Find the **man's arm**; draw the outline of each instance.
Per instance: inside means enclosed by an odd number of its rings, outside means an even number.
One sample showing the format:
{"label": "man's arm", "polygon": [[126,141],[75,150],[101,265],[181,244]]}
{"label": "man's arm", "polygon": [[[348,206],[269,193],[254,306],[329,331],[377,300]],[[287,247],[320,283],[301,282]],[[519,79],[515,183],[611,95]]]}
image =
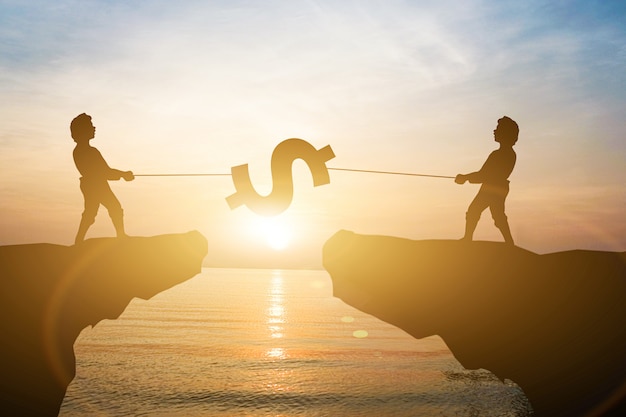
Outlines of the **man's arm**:
{"label": "man's arm", "polygon": [[479,171],[468,174],[460,174],[454,179],[458,184],[462,184],[467,181],[471,183],[483,183],[487,182],[492,183],[500,183],[507,180],[515,165],[516,157],[514,152],[505,152],[501,150],[496,150],[491,153]]}
{"label": "man's arm", "polygon": [[109,175],[107,176],[107,180],[119,180],[122,178],[127,181],[132,181],[134,178],[134,174],[130,171],[123,171],[115,169],[109,168],[108,166],[108,171]]}
{"label": "man's arm", "polygon": [[458,174],[455,178],[455,182],[459,184],[464,184],[467,180],[471,183],[483,183],[484,181],[484,176],[481,170],[476,172],[474,172],[467,174]]}
{"label": "man's arm", "polygon": [[110,168],[109,166],[102,156],[99,151],[96,150],[106,173],[106,180],[119,180],[123,178],[127,181],[132,181],[134,178],[132,171],[123,171],[116,169]]}
{"label": "man's arm", "polygon": [[471,183],[483,183],[488,177],[489,170],[489,166],[492,165],[493,157],[494,153],[492,152],[487,159],[479,171],[474,172],[467,174],[458,174],[455,178],[455,182],[458,184],[464,184],[467,180]]}

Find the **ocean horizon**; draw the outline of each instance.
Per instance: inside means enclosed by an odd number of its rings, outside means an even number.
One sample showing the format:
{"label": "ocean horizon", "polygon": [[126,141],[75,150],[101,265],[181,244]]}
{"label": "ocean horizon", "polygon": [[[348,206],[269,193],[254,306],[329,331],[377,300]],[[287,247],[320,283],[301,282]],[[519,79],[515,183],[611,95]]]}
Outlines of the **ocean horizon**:
{"label": "ocean horizon", "polygon": [[357,310],[332,296],[332,281],[325,270],[291,270],[204,268],[197,276],[148,300],[134,299],[118,319],[103,321],[81,333],[74,346],[76,357],[76,376],[68,388],[59,415],[64,417],[91,415],[136,416],[417,416],[531,416],[531,409],[521,389],[511,381],[502,382],[487,370],[465,370],[456,360],[441,338],[434,336],[418,340],[398,328]]}

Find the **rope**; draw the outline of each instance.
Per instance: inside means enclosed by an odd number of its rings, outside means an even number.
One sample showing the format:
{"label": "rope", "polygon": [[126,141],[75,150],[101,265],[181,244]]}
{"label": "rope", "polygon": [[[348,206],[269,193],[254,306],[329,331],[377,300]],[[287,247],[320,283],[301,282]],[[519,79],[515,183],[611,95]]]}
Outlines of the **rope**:
{"label": "rope", "polygon": [[426,174],[411,173],[399,172],[386,171],[366,170],[357,169],[339,168],[335,168],[329,167],[328,170],[343,171],[356,172],[365,173],[388,174],[393,175],[416,176],[422,177],[443,178],[449,178],[454,179],[455,177],[450,176],[446,176]]}
{"label": "rope", "polygon": [[135,177],[153,177],[160,176],[158,177],[169,176],[231,176],[230,172],[229,174],[221,173],[191,173],[183,174],[185,173],[179,174],[168,174],[158,173],[156,174],[134,174]]}
{"label": "rope", "polygon": [[[448,176],[425,174],[415,173],[397,172],[389,171],[367,170],[360,169],[338,168],[328,167],[327,170],[351,172],[365,173],[384,174],[392,175],[415,176],[419,177],[442,178],[453,179],[456,177]],[[134,174],[135,177],[161,177],[168,176],[173,177],[196,176],[231,176],[231,174],[221,173],[175,173],[173,174],[157,173],[151,174]]]}

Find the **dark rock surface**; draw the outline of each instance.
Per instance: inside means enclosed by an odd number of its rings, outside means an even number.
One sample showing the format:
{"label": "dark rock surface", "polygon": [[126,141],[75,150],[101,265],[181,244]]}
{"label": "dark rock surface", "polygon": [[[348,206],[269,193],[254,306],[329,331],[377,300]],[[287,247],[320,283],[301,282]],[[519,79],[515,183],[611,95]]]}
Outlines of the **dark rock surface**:
{"label": "dark rock surface", "polygon": [[404,330],[416,338],[439,334],[462,365],[468,369],[488,369],[501,379],[510,379],[522,388],[533,407],[536,416],[626,415],[626,253],[577,250],[540,255],[498,242],[470,242],[443,240],[416,241],[394,237],[361,235],[341,230],[328,240],[323,249],[323,262],[333,281],[334,295],[362,311],[373,315]]}
{"label": "dark rock surface", "polygon": [[94,325],[104,319],[115,319],[121,314],[132,299],[136,297],[147,299],[200,273],[202,260],[207,252],[207,241],[198,231],[190,233],[142,237],[90,239],[79,245],[70,247],[44,243],[0,247],[0,329],[2,336],[0,355],[1,382],[0,391],[1,400],[0,409],[2,415],[25,416],[57,416],[67,387],[75,375],[74,341],[85,327]]}

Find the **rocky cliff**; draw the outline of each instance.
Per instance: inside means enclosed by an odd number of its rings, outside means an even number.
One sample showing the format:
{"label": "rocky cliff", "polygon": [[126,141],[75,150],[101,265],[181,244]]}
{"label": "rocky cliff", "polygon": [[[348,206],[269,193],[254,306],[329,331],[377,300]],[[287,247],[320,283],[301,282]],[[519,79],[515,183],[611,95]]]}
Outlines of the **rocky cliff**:
{"label": "rocky cliff", "polygon": [[56,416],[68,385],[75,375],[74,342],[83,329],[104,319],[115,319],[122,313],[130,301],[136,297],[147,299],[200,273],[202,260],[207,252],[207,241],[198,231],[180,234],[141,237],[90,239],[79,245],[70,247],[51,244],[31,244],[0,247],[0,330],[2,337],[0,352],[0,398],[2,415],[27,416]]}
{"label": "rocky cliff", "polygon": [[540,255],[498,242],[419,241],[383,236],[367,236],[341,230],[328,240],[323,249],[323,262],[333,281],[334,295],[360,310],[373,315],[402,329],[417,338],[433,335],[441,336],[460,363],[468,369],[486,368],[502,379],[511,379],[523,389],[538,416],[625,415],[626,371],[626,254],[578,250]]}

